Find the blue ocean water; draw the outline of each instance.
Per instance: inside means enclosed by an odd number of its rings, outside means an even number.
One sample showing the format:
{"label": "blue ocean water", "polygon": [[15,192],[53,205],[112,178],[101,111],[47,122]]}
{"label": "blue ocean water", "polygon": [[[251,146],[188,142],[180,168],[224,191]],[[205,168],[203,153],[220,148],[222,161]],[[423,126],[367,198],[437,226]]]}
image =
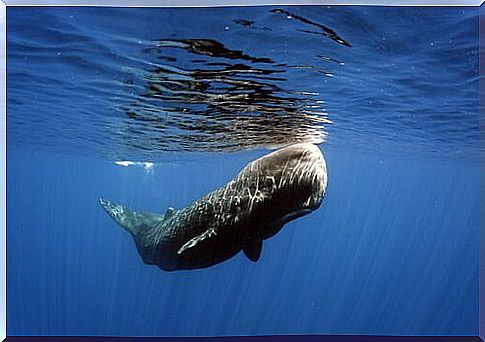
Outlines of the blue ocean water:
{"label": "blue ocean water", "polygon": [[[263,7],[168,8],[25,7],[7,9],[7,331],[9,335],[70,335],[191,336],[288,334],[478,335],[478,243],[479,219],[478,8],[329,6]],[[137,209],[163,213],[169,206],[181,208],[231,179],[246,163],[277,147],[302,140],[318,143],[327,160],[329,183],[323,205],[318,210],[286,225],[281,232],[264,243],[261,259],[254,264],[241,253],[222,264],[195,271],[166,272],[143,263],[130,236],[108,217],[96,201],[101,196]]]}

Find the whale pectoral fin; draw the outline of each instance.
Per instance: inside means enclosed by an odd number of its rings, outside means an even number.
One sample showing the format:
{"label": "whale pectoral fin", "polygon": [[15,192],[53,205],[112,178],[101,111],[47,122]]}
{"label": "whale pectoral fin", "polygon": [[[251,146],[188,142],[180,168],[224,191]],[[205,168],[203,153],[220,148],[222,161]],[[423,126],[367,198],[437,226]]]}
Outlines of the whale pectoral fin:
{"label": "whale pectoral fin", "polygon": [[195,246],[202,241],[207,239],[218,234],[216,232],[213,228],[211,228],[202,233],[202,234],[195,237],[190,240],[183,245],[177,252],[177,254],[181,254],[182,253],[186,250],[191,248]]}
{"label": "whale pectoral fin", "polygon": [[263,240],[259,240],[247,246],[243,249],[243,251],[247,258],[256,263],[259,259],[262,251]]}

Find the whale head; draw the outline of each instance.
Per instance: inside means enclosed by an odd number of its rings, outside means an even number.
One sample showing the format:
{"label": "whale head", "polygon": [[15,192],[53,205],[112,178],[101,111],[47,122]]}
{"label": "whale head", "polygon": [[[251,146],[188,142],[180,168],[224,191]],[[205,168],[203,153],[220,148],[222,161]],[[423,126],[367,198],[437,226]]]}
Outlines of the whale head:
{"label": "whale head", "polygon": [[321,205],[327,186],[327,177],[326,162],[318,146],[310,143],[298,143],[278,150],[253,161],[244,168],[233,181],[241,185],[240,193],[245,193],[245,204],[240,216],[244,216],[244,210],[254,218],[255,212],[259,212],[256,216],[267,218],[259,220],[268,223],[272,219],[277,227],[293,219],[304,215],[316,209]]}

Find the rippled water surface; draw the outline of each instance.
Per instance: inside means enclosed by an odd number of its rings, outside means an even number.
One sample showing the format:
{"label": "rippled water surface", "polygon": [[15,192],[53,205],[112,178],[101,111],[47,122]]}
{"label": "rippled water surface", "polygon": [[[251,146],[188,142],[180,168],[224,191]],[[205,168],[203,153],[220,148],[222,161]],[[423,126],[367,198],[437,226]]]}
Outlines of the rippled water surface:
{"label": "rippled water surface", "polygon": [[[296,334],[469,335],[478,335],[478,235],[479,219],[478,8],[330,6],[264,6],[258,7],[186,8],[9,7],[7,11],[7,141],[8,331],[10,335],[74,335],[189,336]],[[287,224],[282,231],[265,241],[260,261],[253,263],[242,254],[208,269],[168,273],[143,263],[131,238],[106,215],[98,203],[99,196],[143,211],[163,213],[169,206],[179,209],[229,181],[245,164],[274,148],[298,141],[317,143],[327,159],[329,183],[323,205],[313,213]]]}
{"label": "rippled water surface", "polygon": [[231,151],[257,147],[272,147],[298,141],[327,142],[329,146],[355,150],[417,153],[469,159],[477,155],[478,127],[478,54],[477,11],[473,9],[452,8],[308,7],[264,7],[181,9],[126,9],[85,8],[9,9],[8,61],[9,87],[9,144],[46,147],[112,158],[155,160],[163,157],[163,151]]}

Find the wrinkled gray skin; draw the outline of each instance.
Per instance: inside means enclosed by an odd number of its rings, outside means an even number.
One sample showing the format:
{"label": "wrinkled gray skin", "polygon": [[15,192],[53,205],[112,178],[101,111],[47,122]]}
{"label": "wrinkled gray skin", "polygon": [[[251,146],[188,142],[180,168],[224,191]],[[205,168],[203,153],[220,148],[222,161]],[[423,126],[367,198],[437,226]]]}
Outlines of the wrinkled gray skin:
{"label": "wrinkled gray skin", "polygon": [[285,223],[319,208],[325,193],[327,182],[326,162],[318,147],[312,144],[302,143],[286,147],[255,160],[242,169],[239,174],[226,185],[208,194],[181,210],[168,209],[165,215],[134,211],[100,198],[100,203],[113,219],[133,235],[139,253],[146,264],[154,264],[167,271],[202,268],[219,263],[232,257],[242,250],[251,261],[258,261],[261,252],[263,240],[268,239],[279,231]]}

